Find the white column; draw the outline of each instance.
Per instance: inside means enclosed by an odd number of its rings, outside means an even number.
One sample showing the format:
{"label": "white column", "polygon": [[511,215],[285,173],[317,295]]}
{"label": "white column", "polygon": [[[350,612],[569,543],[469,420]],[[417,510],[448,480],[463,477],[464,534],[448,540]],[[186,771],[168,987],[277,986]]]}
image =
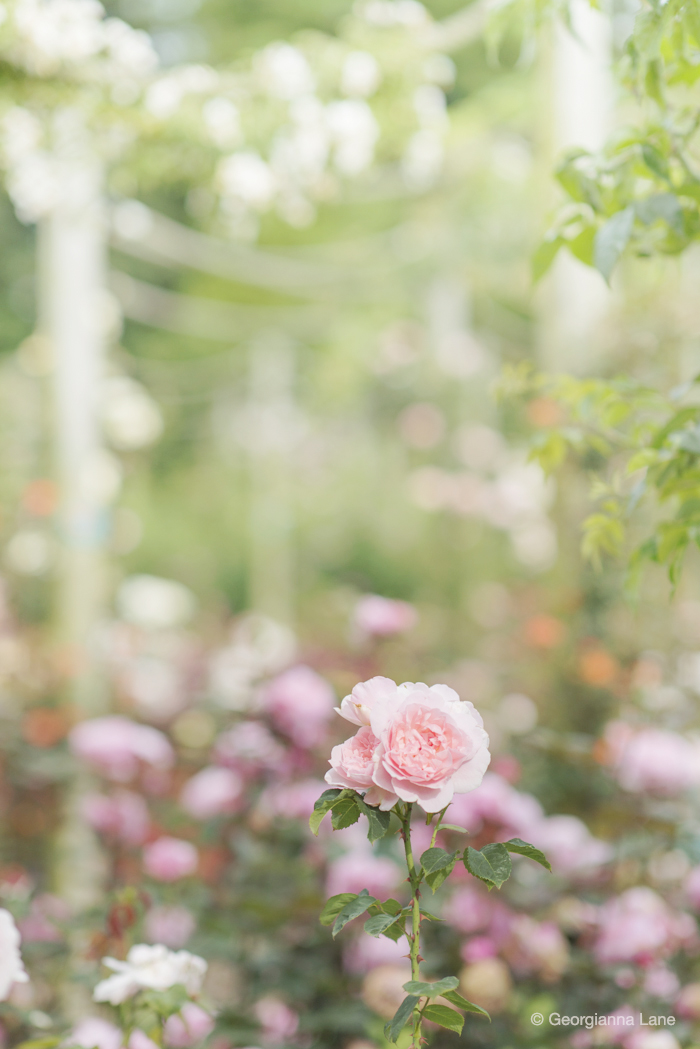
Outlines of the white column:
{"label": "white column", "polygon": [[104,593],[103,551],[108,524],[100,474],[104,467],[98,412],[104,365],[104,307],[106,267],[106,235],[102,191],[102,169],[98,158],[91,151],[89,138],[77,113],[68,109],[57,114],[54,128],[56,156],[61,170],[61,198],[40,227],[40,323],[51,344],[54,362],[54,410],[53,427],[56,469],[60,489],[59,534],[61,557],[56,613],[58,633],[74,671],[72,697],[89,713],[98,712],[105,703],[98,681],[94,651],[94,631],[103,611]]}
{"label": "white column", "polygon": [[[602,147],[610,130],[614,96],[611,70],[612,52],[611,27],[608,15],[590,6],[587,0],[573,0],[571,8],[572,30],[558,24],[555,31],[552,81],[553,91],[553,158],[556,163],[566,151],[577,147],[596,152]],[[601,349],[598,334],[610,302],[610,292],[600,274],[576,259],[566,251],[561,251],[546,282],[546,316],[543,333],[543,363],[547,368],[585,373],[595,368]]]}
{"label": "white column", "polygon": [[294,403],[294,385],[296,369],[295,348],[283,332],[271,331],[259,335],[250,349],[249,378],[249,395],[245,423],[247,430],[245,441],[249,454],[250,484],[249,537],[249,594],[252,609],[288,625],[292,625],[294,614],[293,495],[293,455],[299,439],[301,419]]}

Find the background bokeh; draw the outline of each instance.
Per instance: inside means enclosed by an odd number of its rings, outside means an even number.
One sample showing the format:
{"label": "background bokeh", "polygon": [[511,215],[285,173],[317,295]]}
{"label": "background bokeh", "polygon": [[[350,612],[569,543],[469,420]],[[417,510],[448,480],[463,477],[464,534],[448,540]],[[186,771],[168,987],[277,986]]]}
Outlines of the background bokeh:
{"label": "background bokeh", "polygon": [[[652,568],[631,603],[614,563],[597,572],[578,552],[594,454],[550,479],[527,457],[531,437],[563,422],[559,405],[546,397],[510,402],[493,391],[504,365],[528,361],[552,370],[611,376],[621,371],[664,389],[697,371],[697,259],[628,261],[612,286],[567,256],[533,289],[530,260],[558,198],[551,172],[563,146],[589,145],[631,110],[609,73],[630,24],[628,8],[586,15],[584,42],[549,24],[532,41],[516,18],[495,43],[458,0],[299,1],[118,0],[106,12],[150,33],[164,86],[127,133],[87,77],[23,63],[7,43],[0,87],[8,193],[0,198],[4,250],[0,259],[0,546],[0,902],[17,916],[31,983],[16,986],[0,1015],[5,1044],[67,1034],[84,1016],[100,1013],[90,998],[104,955],[123,957],[132,943],[157,942],[194,951],[210,963],[203,998],[216,1026],[172,1036],[171,1045],[379,1049],[409,973],[404,947],[349,926],[336,942],[317,919],[327,895],[360,889],[401,898],[404,887],[395,837],[370,848],[357,827],[313,838],[306,823],[343,724],[332,709],[356,682],[376,675],[449,684],[481,710],[492,740],[493,763],[482,787],[449,810],[479,844],[518,835],[548,852],[553,875],[522,861],[504,892],[489,894],[464,871],[429,904],[442,919],[426,932],[426,974],[460,973],[462,993],[491,1011],[494,1022],[468,1021],[462,1039],[480,1047],[621,1044],[627,1049],[676,1049],[700,1038],[698,787],[700,783],[700,605],[693,559],[675,595]],[[66,443],[55,395],[62,364],[52,351],[50,225],[57,198],[37,167],[21,167],[20,110],[46,122],[83,106],[99,133],[106,175],[101,189],[110,273],[99,302],[103,363],[88,498],[100,523],[81,562],[68,552],[64,487],[55,456]],[[266,95],[280,41],[307,55],[322,85],[335,83],[347,52],[377,55],[356,92],[376,106],[377,134],[338,117],[335,161],[307,193],[260,201],[261,170],[221,174],[230,109],[187,110],[189,94],[226,92],[229,74],[248,140],[264,155],[285,121]],[[633,1025],[572,1031],[529,1021],[534,1012],[631,1016]],[[640,1027],[639,1014],[676,1016],[674,1027]],[[429,1037],[442,1046],[457,1036],[437,1029]]]}

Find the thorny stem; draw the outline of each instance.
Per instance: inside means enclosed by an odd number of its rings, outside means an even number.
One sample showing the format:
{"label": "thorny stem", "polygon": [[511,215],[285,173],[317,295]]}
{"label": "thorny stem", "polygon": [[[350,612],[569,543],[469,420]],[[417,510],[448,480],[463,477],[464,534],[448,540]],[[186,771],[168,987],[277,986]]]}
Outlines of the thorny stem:
{"label": "thorny stem", "polygon": [[[412,932],[408,937],[410,945],[411,980],[420,980],[420,889],[421,877],[416,868],[412,850],[410,825],[413,807],[412,803],[407,803],[403,812],[398,812],[402,825],[405,853],[412,894]],[[422,1038],[422,1018],[420,1004],[417,1004],[413,1014],[413,1049],[420,1049]]]}

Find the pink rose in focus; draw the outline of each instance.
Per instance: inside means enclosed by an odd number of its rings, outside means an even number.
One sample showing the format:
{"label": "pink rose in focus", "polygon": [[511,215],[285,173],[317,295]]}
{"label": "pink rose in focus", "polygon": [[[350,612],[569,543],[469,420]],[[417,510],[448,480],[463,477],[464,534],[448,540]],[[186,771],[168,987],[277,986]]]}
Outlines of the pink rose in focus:
{"label": "pink rose in focus", "polygon": [[328,722],[333,713],[335,697],[332,688],[328,682],[308,666],[300,665],[283,672],[271,681],[262,692],[262,702],[277,728],[288,736],[297,746],[305,748],[316,747],[326,738]]}
{"label": "pink rose in focus", "polygon": [[351,693],[343,699],[340,707],[335,709],[341,716],[353,724],[363,726],[369,726],[371,713],[375,707],[396,694],[397,688],[396,684],[393,680],[380,676],[376,676],[365,682],[361,682],[355,685]]}
{"label": "pink rose in focus", "polygon": [[326,782],[333,786],[350,788],[363,793],[373,787],[374,757],[379,741],[368,726],[362,726],[354,736],[332,749],[330,761],[332,768],[326,775]]}
{"label": "pink rose in focus", "polygon": [[92,794],[84,798],[82,806],[84,817],[93,829],[106,836],[129,845],[141,845],[147,839],[150,827],[150,817],[147,805],[141,796],[131,791],[119,790],[111,796]]}
{"label": "pink rose in focus", "polygon": [[186,1002],[182,1007],[179,1014],[173,1014],[166,1020],[163,1030],[164,1043],[172,1049],[186,1049],[201,1042],[210,1034],[214,1027],[214,1019],[199,1006],[192,1002]]}
{"label": "pink rose in focus", "polygon": [[185,810],[196,819],[203,820],[234,812],[238,809],[243,789],[243,781],[239,775],[231,769],[214,766],[199,771],[185,783],[180,795],[180,803]]}
{"label": "pink rose in focus", "polygon": [[67,1043],[84,1049],[121,1049],[123,1036],[121,1029],[109,1021],[96,1017],[82,1019],[72,1030]]}
{"label": "pink rose in focus", "polygon": [[[481,717],[470,702],[461,702],[457,694],[447,686],[405,683],[371,707],[369,728],[378,741],[373,756],[372,785],[366,793],[366,802],[388,811],[400,800],[419,803],[426,812],[435,812],[449,804],[455,793],[466,793],[479,785],[490,760],[489,741]],[[326,774],[326,781],[334,783],[337,776],[342,779],[346,752],[335,749],[331,758],[332,769]],[[361,754],[370,738],[364,733],[358,746]]]}
{"label": "pink rose in focus", "polygon": [[69,742],[74,754],[96,768],[108,778],[118,781],[128,781],[137,774],[141,762],[159,769],[169,769],[174,761],[174,754],[171,746],[164,734],[155,729],[120,716],[110,716],[82,721],[72,729],[69,735]]}
{"label": "pink rose in focus", "polygon": [[145,915],[145,927],[146,939],[153,944],[162,944],[174,950],[184,947],[190,938],[196,927],[196,922],[192,913],[184,907],[174,905],[153,907]]}
{"label": "pink rose in focus", "polygon": [[145,872],[159,881],[170,882],[192,874],[196,871],[198,864],[198,856],[197,849],[189,842],[171,837],[163,836],[143,849],[143,863]]}
{"label": "pink rose in focus", "polygon": [[263,1030],[263,1040],[271,1045],[281,1045],[293,1038],[298,1029],[299,1023],[298,1014],[292,1010],[282,1001],[271,995],[259,1000],[255,1005],[253,1010]]}
{"label": "pink rose in focus", "polygon": [[266,726],[261,721],[240,721],[219,736],[214,747],[214,759],[217,763],[234,769],[244,775],[252,775],[263,769],[274,769],[280,764],[285,749],[279,744]]}
{"label": "pink rose in focus", "polygon": [[367,636],[384,637],[405,632],[415,626],[418,620],[418,615],[414,607],[406,602],[370,594],[362,597],[358,602],[354,611],[354,623],[359,632]]}
{"label": "pink rose in focus", "polygon": [[370,850],[359,850],[338,857],[329,864],[326,891],[329,897],[340,893],[349,892],[359,893],[364,887],[376,898],[387,898],[405,879],[405,873],[391,860],[386,857],[375,856]]}

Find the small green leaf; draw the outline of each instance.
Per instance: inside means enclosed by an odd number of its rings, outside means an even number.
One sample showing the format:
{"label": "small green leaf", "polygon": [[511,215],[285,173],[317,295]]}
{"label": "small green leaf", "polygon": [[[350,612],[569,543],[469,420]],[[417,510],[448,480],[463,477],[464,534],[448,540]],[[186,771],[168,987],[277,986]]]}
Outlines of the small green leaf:
{"label": "small green leaf", "polygon": [[446,879],[454,868],[458,854],[457,852],[449,853],[438,847],[434,847],[425,851],[421,857],[421,865],[425,874],[425,880],[434,893]]}
{"label": "small green leaf", "polygon": [[422,906],[420,906],[420,912],[421,916],[427,920],[436,921],[444,921],[444,919],[440,918],[431,912],[426,909]]}
{"label": "small green leaf", "polygon": [[358,795],[339,799],[333,802],[331,808],[331,815],[333,830],[343,829],[354,824],[359,820],[360,814],[360,810],[358,804]]}
{"label": "small green leaf", "polygon": [[361,812],[367,817],[369,825],[368,832],[368,840],[373,843],[386,835],[390,827],[391,813],[388,811],[382,811],[376,807],[367,805],[362,798],[358,796],[357,803]]}
{"label": "small green leaf", "polygon": [[377,937],[387,932],[387,930],[397,922],[397,917],[389,914],[379,914],[369,918],[365,923],[364,931],[370,935]]}
{"label": "small green leaf", "polygon": [[608,283],[616,264],[626,248],[632,233],[635,214],[634,207],[629,206],[623,210],[616,213],[605,223],[597,231],[594,244],[594,263],[596,267]]}
{"label": "small green leaf", "polygon": [[391,1021],[385,1025],[384,1030],[385,1035],[389,1041],[395,1043],[399,1035],[405,1026],[419,1001],[419,997],[410,995],[403,1000]]}
{"label": "small green leaf", "polygon": [[476,850],[469,846],[464,855],[464,864],[469,873],[486,883],[489,889],[495,885],[498,889],[508,879],[512,870],[512,865],[508,851],[504,845],[498,843],[484,846],[482,850]]}
{"label": "small green leaf", "polygon": [[320,915],[320,923],[327,926],[332,924],[344,906],[356,898],[357,894],[353,893],[343,893],[332,896],[326,903]]}
{"label": "small green leaf", "polygon": [[388,900],[383,902],[380,906],[385,913],[397,916],[402,912],[403,908],[401,904],[396,900],[391,898]]}
{"label": "small green leaf", "polygon": [[541,865],[551,872],[552,867],[541,850],[519,838],[513,838],[504,843],[505,847],[509,852],[519,854],[528,857]]}
{"label": "small green leaf", "polygon": [[463,833],[469,833],[467,829],[458,825],[452,824],[446,824],[444,823],[440,825],[440,831],[445,830],[450,830]]}
{"label": "small green leaf", "polygon": [[444,992],[443,997],[452,1004],[465,1011],[485,1016],[490,1021],[490,1014],[479,1006],[467,1000],[456,990]]}
{"label": "small green leaf", "polygon": [[309,821],[309,826],[313,833],[317,836],[320,825],[327,812],[331,810],[333,804],[341,795],[347,793],[339,789],[332,789],[324,791],[314,804],[314,809]]}
{"label": "small green leaf", "polygon": [[377,902],[373,896],[370,896],[367,890],[363,889],[361,893],[352,900],[347,903],[339,913],[333,926],[332,933],[334,939],[348,922],[361,915],[373,904]]}
{"label": "small green leaf", "polygon": [[454,990],[459,984],[457,977],[445,977],[439,981],[432,983],[424,981],[410,981],[403,985],[403,989],[410,994],[418,995],[422,997],[434,998],[442,996],[447,991]]}
{"label": "small green leaf", "polygon": [[423,1011],[424,1018],[456,1033],[461,1034],[464,1024],[464,1017],[459,1013],[450,1008],[440,1005],[429,1005]]}

